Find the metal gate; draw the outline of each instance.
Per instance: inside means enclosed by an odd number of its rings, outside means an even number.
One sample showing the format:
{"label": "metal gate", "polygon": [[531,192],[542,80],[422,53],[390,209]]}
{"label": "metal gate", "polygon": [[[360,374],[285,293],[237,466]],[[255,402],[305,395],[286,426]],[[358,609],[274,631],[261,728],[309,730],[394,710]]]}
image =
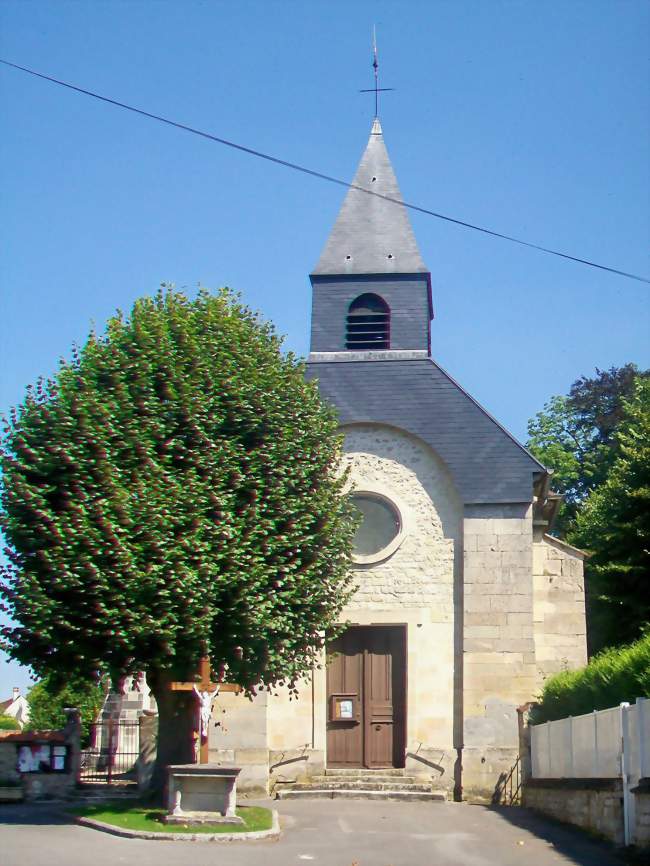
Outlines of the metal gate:
{"label": "metal gate", "polygon": [[102,782],[106,784],[136,784],[136,765],[139,755],[139,720],[105,719],[90,726],[89,745],[81,751],[81,782]]}

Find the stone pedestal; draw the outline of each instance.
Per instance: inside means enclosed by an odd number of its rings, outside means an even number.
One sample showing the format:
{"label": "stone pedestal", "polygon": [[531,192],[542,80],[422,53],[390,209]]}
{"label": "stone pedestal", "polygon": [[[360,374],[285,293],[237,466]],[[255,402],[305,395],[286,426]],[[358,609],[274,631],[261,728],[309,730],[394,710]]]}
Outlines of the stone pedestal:
{"label": "stone pedestal", "polygon": [[196,764],[172,765],[167,767],[168,777],[168,793],[167,802],[168,814],[165,819],[166,823],[190,824],[211,823],[239,824],[244,822],[235,814],[236,802],[236,785],[240,768],[209,764]]}

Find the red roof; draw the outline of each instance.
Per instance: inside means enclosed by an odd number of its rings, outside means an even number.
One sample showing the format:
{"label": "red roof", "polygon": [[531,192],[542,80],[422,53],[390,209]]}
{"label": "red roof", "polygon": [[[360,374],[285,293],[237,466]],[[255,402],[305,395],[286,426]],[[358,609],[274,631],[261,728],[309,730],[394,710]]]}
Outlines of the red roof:
{"label": "red roof", "polygon": [[20,744],[41,743],[45,742],[56,743],[65,743],[65,735],[60,731],[29,731],[23,732],[19,731],[9,732],[0,731],[0,737],[4,742],[8,741]]}

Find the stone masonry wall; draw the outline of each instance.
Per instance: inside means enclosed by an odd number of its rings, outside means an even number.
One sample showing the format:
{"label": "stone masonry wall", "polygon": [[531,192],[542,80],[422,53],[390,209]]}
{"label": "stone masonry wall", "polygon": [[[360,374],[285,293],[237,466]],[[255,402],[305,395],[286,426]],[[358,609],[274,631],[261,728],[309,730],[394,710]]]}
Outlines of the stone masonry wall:
{"label": "stone masonry wall", "polygon": [[597,779],[583,780],[530,780],[524,785],[523,796],[523,805],[566,823],[570,823],[603,836],[620,845],[624,844],[623,823],[622,790],[620,780]]}
{"label": "stone masonry wall", "polygon": [[635,801],[635,827],[634,842],[637,846],[642,847],[650,848],[650,785],[647,785],[644,792],[638,790],[634,795]]}
{"label": "stone masonry wall", "polygon": [[0,785],[4,782],[14,783],[20,781],[20,774],[17,769],[17,746],[13,743],[8,742],[4,743],[0,738]]}
{"label": "stone masonry wall", "polygon": [[532,507],[526,503],[519,505],[466,505],[464,527],[464,645],[463,710],[464,718],[463,785],[466,792],[486,796],[495,790],[516,760],[518,745],[517,707],[533,697],[536,683],[535,650],[533,630],[532,533]]}
{"label": "stone masonry wall", "polygon": [[587,664],[585,603],[583,568],[584,553],[548,535],[544,535],[533,546],[534,615],[533,620],[538,687],[549,676],[563,670],[579,668]]}
{"label": "stone masonry wall", "polygon": [[434,620],[448,622],[453,620],[454,541],[460,537],[460,505],[451,480],[443,465],[428,447],[400,431],[376,425],[356,425],[344,429],[345,439],[343,466],[350,468],[350,480],[353,487],[361,490],[382,491],[400,507],[405,526],[404,540],[398,550],[384,562],[356,569],[357,591],[348,609],[399,607],[426,607],[435,610]]}
{"label": "stone masonry wall", "polygon": [[208,736],[210,762],[241,767],[241,772],[238,778],[238,792],[249,795],[264,795],[268,793],[268,781],[269,759],[267,725],[267,709],[269,698],[267,691],[260,691],[252,701],[242,694],[228,693],[220,694],[214,701]]}

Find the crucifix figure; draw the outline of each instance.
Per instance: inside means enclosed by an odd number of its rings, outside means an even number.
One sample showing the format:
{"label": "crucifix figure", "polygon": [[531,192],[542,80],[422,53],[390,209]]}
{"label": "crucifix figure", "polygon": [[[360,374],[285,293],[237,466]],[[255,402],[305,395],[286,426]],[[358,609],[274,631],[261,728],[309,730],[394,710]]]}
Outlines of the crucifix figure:
{"label": "crucifix figure", "polygon": [[199,690],[195,684],[193,690],[198,699],[199,704],[200,728],[201,740],[208,738],[208,727],[212,712],[212,703],[219,693],[219,684],[212,693],[208,690]]}
{"label": "crucifix figure", "polygon": [[373,60],[372,64],[374,72],[375,85],[373,88],[360,90],[361,93],[375,93],[375,118],[378,118],[378,93],[388,91],[394,90],[394,88],[383,88],[379,87],[378,68],[378,56],[376,38],[376,29],[373,24]]}
{"label": "crucifix figure", "polygon": [[209,743],[208,739],[210,719],[214,700],[219,693],[230,692],[238,693],[241,689],[238,685],[213,682],[211,678],[211,668],[209,658],[205,657],[200,660],[197,680],[192,682],[173,682],[169,685],[172,691],[191,691],[198,697],[198,722],[195,735],[200,745],[198,759],[198,763],[204,764],[209,762]]}

